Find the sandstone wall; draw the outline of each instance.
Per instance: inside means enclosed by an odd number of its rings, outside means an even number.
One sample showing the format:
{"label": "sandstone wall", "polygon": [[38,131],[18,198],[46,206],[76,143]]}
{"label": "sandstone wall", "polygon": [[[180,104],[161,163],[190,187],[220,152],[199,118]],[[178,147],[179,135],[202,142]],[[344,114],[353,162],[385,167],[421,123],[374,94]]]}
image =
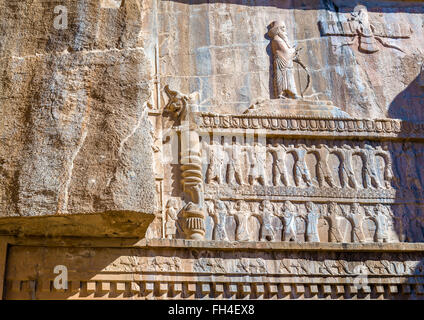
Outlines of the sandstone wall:
{"label": "sandstone wall", "polygon": [[[152,79],[154,62],[152,1],[45,1],[0,1],[0,134],[1,138],[0,159],[0,216],[21,216],[44,215],[59,213],[88,213],[120,210],[151,213],[155,211],[155,200],[150,128],[147,109],[152,99]],[[67,17],[67,27],[64,20],[56,21],[61,14]],[[54,11],[60,5],[68,11]]]}

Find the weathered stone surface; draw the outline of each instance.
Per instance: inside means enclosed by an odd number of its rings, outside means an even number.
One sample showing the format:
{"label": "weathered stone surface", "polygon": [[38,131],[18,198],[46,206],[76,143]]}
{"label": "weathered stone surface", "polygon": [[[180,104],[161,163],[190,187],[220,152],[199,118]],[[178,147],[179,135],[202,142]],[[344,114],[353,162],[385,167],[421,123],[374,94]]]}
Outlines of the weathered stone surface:
{"label": "weathered stone surface", "polygon": [[[424,239],[424,117],[423,30],[424,8],[422,2],[398,1],[250,1],[116,0],[55,2],[38,0],[0,2],[0,257],[0,290],[7,299],[126,298],[152,299],[193,298],[236,299],[424,299],[423,243]],[[52,285],[54,267],[60,264],[70,269],[68,289]]]}
{"label": "weathered stone surface", "polygon": [[154,215],[147,213],[127,211],[110,212],[75,214],[62,214],[25,217],[3,217],[0,221],[0,234],[5,235],[23,237],[60,237],[64,236],[73,237],[118,237],[133,238],[137,239],[145,237],[148,227],[154,218]]}
{"label": "weathered stone surface", "polygon": [[121,210],[126,211],[153,213],[155,209],[155,197],[153,168],[152,141],[147,113],[147,105],[152,98],[152,62],[148,56],[145,34],[149,28],[146,4],[138,1],[128,3],[118,10],[108,10],[93,2],[69,1],[64,4],[68,11],[68,29],[56,30],[53,25],[55,2],[12,1],[1,4],[2,25],[0,34],[1,52],[1,89],[0,93],[1,109],[0,187],[1,193],[0,216],[19,216],[51,215],[57,213],[90,213]]}
{"label": "weathered stone surface", "polygon": [[[423,256],[423,244],[399,244],[387,246],[357,244],[351,245],[304,245],[296,243],[285,244],[241,243],[169,240],[155,240],[132,244],[87,241],[80,243],[70,240],[57,243],[28,242],[24,246],[21,239],[9,243],[9,266],[5,275],[6,299],[120,299],[124,298],[141,299],[190,299],[197,298],[230,299],[234,298],[261,299],[312,299],[321,298],[344,299],[424,299],[421,288],[424,270],[422,262]],[[68,290],[60,290],[48,285],[56,275],[52,272],[58,264],[67,266],[69,285]]]}

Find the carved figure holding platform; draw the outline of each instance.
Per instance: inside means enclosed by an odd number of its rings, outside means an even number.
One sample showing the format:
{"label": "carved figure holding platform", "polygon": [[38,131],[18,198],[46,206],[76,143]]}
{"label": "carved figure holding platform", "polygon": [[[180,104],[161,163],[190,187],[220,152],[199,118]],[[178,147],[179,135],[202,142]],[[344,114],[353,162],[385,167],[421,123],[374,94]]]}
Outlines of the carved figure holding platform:
{"label": "carved figure holding platform", "polygon": [[237,143],[236,137],[233,137],[232,141],[232,145],[225,148],[227,152],[229,160],[228,162],[227,179],[227,183],[231,185],[236,185],[236,183],[243,186],[247,185],[244,179],[242,172],[243,172],[242,167],[241,161],[242,157],[243,147]]}
{"label": "carved figure holding platform", "polygon": [[304,145],[303,144],[301,145],[297,145],[295,149],[293,145],[289,145],[288,151],[293,153],[295,155],[294,174],[294,178],[296,186],[300,186],[302,180],[305,182],[308,187],[312,186],[312,183],[311,176],[307,167],[305,158],[307,151]]}
{"label": "carved figure holding platform", "polygon": [[358,185],[355,176],[352,163],[353,150],[350,146],[345,144],[342,149],[336,146],[333,148],[335,154],[339,157],[340,161],[340,179],[342,187],[350,186],[351,188],[356,189]]}
{"label": "carved figure holding platform", "polygon": [[305,206],[307,211],[307,227],[306,234],[307,242],[320,242],[319,238],[318,229],[318,220],[320,215],[318,209],[317,211],[316,205],[311,202],[306,202]]}
{"label": "carved figure holding platform", "polygon": [[376,167],[374,150],[371,146],[367,144],[363,144],[363,148],[359,148],[359,146],[355,146],[354,153],[360,155],[363,161],[363,165],[364,187],[367,188],[374,187],[377,189],[381,188],[381,184],[377,176]]}
{"label": "carved figure holding platform", "polygon": [[389,190],[392,186],[392,181],[394,178],[394,176],[392,168],[392,162],[390,153],[388,150],[387,144],[382,147],[377,145],[375,155],[377,156],[381,156],[384,160],[385,164],[384,165],[384,179],[385,187]]}
{"label": "carved figure holding platform", "polygon": [[274,161],[273,170],[273,184],[276,186],[282,186],[280,185],[288,186],[288,175],[287,170],[285,164],[285,147],[275,142],[272,147],[271,143],[268,146],[268,150],[270,153],[274,155],[275,163]]}
{"label": "carved figure holding platform", "polygon": [[329,161],[329,158],[330,150],[326,145],[322,144],[320,144],[318,149],[317,150],[319,156],[317,168],[317,176],[320,188],[324,185],[324,180],[331,187],[335,187],[335,184],[328,165]]}
{"label": "carved figure holding platform", "polygon": [[212,143],[209,148],[209,157],[210,155],[209,161],[210,161],[208,169],[206,173],[206,183],[215,183],[220,184],[224,182],[224,177],[225,175],[223,171],[224,169],[224,163],[226,163],[225,154],[222,146],[213,140],[212,139]]}
{"label": "carved figure holding platform", "polygon": [[250,185],[254,185],[257,181],[260,185],[264,186],[266,182],[265,175],[266,155],[266,151],[265,147],[261,147],[256,141],[253,146],[249,147],[248,153],[250,165],[249,175],[248,177]]}

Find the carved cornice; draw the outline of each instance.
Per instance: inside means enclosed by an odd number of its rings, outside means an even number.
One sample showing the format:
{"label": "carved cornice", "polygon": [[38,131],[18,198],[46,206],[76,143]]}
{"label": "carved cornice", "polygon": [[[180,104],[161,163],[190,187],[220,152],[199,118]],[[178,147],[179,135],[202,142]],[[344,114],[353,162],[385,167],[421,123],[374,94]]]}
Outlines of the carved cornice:
{"label": "carved cornice", "polygon": [[199,127],[199,131],[208,132],[217,131],[225,133],[230,131],[235,133],[240,132],[246,132],[243,130],[254,130],[258,132],[263,132],[268,135],[297,136],[341,137],[346,138],[350,138],[363,137],[373,139],[409,139],[424,140],[424,123],[407,121],[396,119],[349,119],[317,117],[294,116],[286,117],[282,116],[256,115],[220,115],[212,113],[197,113],[196,120]]}

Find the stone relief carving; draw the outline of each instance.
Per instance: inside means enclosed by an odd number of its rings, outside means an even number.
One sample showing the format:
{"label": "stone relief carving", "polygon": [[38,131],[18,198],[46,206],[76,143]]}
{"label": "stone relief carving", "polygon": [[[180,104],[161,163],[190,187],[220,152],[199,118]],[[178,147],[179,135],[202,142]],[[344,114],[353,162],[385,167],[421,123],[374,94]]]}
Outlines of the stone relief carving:
{"label": "stone relief carving", "polygon": [[316,207],[313,203],[309,201],[305,204],[307,212],[307,221],[306,240],[309,242],[319,242],[318,227],[318,220],[320,215]]}
{"label": "stone relief carving", "polygon": [[120,272],[123,270],[127,271],[132,270],[136,272],[150,271],[159,272],[167,272],[171,271],[176,272],[181,271],[183,267],[182,263],[182,259],[178,257],[168,257],[164,256],[148,257],[142,256],[131,255],[127,256],[122,256],[118,258],[113,262],[103,269],[103,271],[116,272]]}
{"label": "stone relief carving", "polygon": [[208,213],[213,217],[214,223],[213,237],[215,241],[216,240],[228,241],[228,237],[227,235],[225,225],[226,227],[226,219],[228,214],[227,212],[227,208],[224,202],[219,200],[213,202],[214,206],[214,208],[210,206],[209,205]]}
{"label": "stone relief carving", "polygon": [[166,212],[165,233],[165,237],[168,239],[174,239],[176,235],[177,227],[176,225],[178,217],[177,214],[178,214],[177,207],[177,202],[175,199],[169,199],[167,203],[166,208]]}
{"label": "stone relief carving", "polygon": [[248,224],[248,219],[250,215],[250,208],[249,204],[244,201],[240,200],[235,203],[235,207],[233,202],[229,202],[228,209],[229,207],[229,214],[235,217],[236,223],[237,223],[235,235],[235,240],[240,241],[249,241]]}
{"label": "stone relief carving", "polygon": [[236,272],[251,273],[255,273],[264,274],[268,273],[268,268],[267,270],[266,262],[261,258],[251,259],[245,258],[241,258],[236,261]]}
{"label": "stone relief carving", "polygon": [[274,207],[272,203],[268,200],[265,200],[260,203],[259,210],[261,211],[257,211],[253,214],[257,216],[258,216],[261,224],[260,239],[260,241],[274,241],[275,237],[275,232],[272,225],[271,218],[274,214]]}
{"label": "stone relief carving", "polygon": [[[274,115],[264,114],[224,115],[195,111],[190,106],[190,99],[175,91],[172,96],[174,106],[168,108],[176,111],[187,110],[180,120],[189,120],[188,130],[178,126],[181,148],[180,169],[184,194],[182,213],[186,223],[183,227],[187,239],[203,239],[207,230],[207,239],[225,241],[249,241],[378,242],[407,241],[412,238],[424,237],[422,229],[422,209],[402,209],[395,199],[402,196],[406,199],[424,196],[422,190],[424,171],[417,164],[420,149],[401,137],[411,137],[421,142],[424,138],[424,125],[417,123],[409,123],[394,119],[355,119]],[[414,214],[389,214],[395,209],[399,211],[406,210]],[[258,130],[258,135],[246,136],[249,129]],[[396,237],[398,228],[406,231],[404,237]],[[334,136],[338,139],[328,139]]]}
{"label": "stone relief carving", "polygon": [[279,218],[280,216],[283,220],[284,229],[283,234],[283,241],[295,241],[296,239],[297,232],[296,223],[297,209],[296,208],[291,202],[287,200],[283,204],[281,208]]}
{"label": "stone relief carving", "polygon": [[370,22],[367,8],[363,5],[357,5],[349,17],[344,21],[319,21],[320,30],[322,35],[327,36],[339,36],[350,37],[352,40],[341,45],[354,45],[358,38],[358,47],[361,52],[368,53],[374,53],[380,51],[379,44],[385,47],[394,49],[403,52],[405,51],[396,45],[389,42],[384,39],[402,39],[411,37],[412,32],[411,28],[402,24],[390,24],[386,23]]}
{"label": "stone relief carving", "polygon": [[[391,242],[399,241],[393,237],[395,225],[393,221],[394,216],[390,206],[380,204],[370,205],[364,205],[354,202],[349,204],[333,202],[328,203],[305,201],[294,203],[288,200],[282,201],[276,201],[264,200],[260,201],[228,200],[206,200],[209,215],[214,218],[213,232],[211,240],[226,240],[230,238],[229,230],[235,233],[230,236],[237,241],[251,241],[256,238],[262,241],[291,241],[324,242]],[[236,229],[231,229],[227,218],[234,215],[236,223]],[[328,220],[328,231],[321,230],[320,219]],[[257,218],[259,228],[252,228],[251,217]],[[363,222],[367,219],[374,221],[376,227],[368,226]],[[305,221],[305,227],[300,228],[299,221]],[[365,236],[365,230],[371,235],[371,239]],[[280,221],[282,226],[275,225],[275,220]],[[326,239],[319,238],[323,231]]]}
{"label": "stone relief carving", "polygon": [[180,127],[181,131],[180,138],[181,153],[180,166],[183,190],[186,196],[185,205],[182,210],[185,221],[183,228],[185,234],[188,239],[199,240],[203,239],[205,234],[205,227],[204,223],[205,215],[203,208],[204,202],[202,164],[199,138],[199,134],[195,129],[195,125],[191,118],[192,116],[192,104],[195,100],[195,94],[188,96],[175,91],[170,90],[166,85],[165,91],[170,99],[164,109],[174,115],[181,123]]}
{"label": "stone relief carving", "polygon": [[220,115],[208,113],[199,114],[198,124],[200,128],[215,130],[252,129],[256,129],[271,130],[271,132],[287,135],[297,133],[301,133],[305,136],[317,136],[330,133],[335,134],[341,137],[353,137],[376,138],[384,136],[388,138],[411,137],[424,139],[424,128],[422,123],[403,121],[396,119],[337,119],[313,117],[307,117],[300,115],[294,117],[274,116],[268,115],[264,116],[256,115]]}
{"label": "stone relief carving", "polygon": [[[230,185],[229,180],[221,177],[233,176],[235,170],[229,165],[225,165],[224,159],[231,159],[237,151],[237,175],[240,182],[247,180],[249,186],[272,186],[286,188],[291,187],[300,188],[317,187],[322,188],[371,189],[379,190],[384,189],[393,190],[392,182],[394,175],[392,165],[391,154],[380,146],[374,147],[366,143],[352,147],[346,144],[340,145],[325,145],[321,143],[317,145],[293,144],[284,145],[275,140],[265,146],[255,142],[253,146],[249,145],[243,146],[237,145],[235,151],[228,146],[224,148],[214,143],[204,148],[204,152],[209,152],[208,157],[210,161],[207,171],[205,182],[208,188],[217,185],[221,188],[226,185],[235,186],[234,179]],[[330,169],[330,156],[336,156],[338,160]],[[360,160],[360,164],[353,165],[353,160],[356,155]],[[377,162],[377,156],[382,159],[383,170]],[[310,164],[310,159],[314,159],[316,165]],[[289,156],[293,163],[288,163]],[[221,178],[217,181],[218,174]]]}
{"label": "stone relief carving", "polygon": [[275,21],[270,24],[270,28],[268,34],[271,40],[271,47],[273,55],[274,75],[274,88],[275,96],[282,98],[288,98],[297,99],[301,97],[298,95],[294,76],[294,71],[293,62],[297,57],[298,53],[298,49],[291,45],[288,38],[286,30],[286,24],[282,21]]}
{"label": "stone relief carving", "polygon": [[343,239],[339,229],[337,218],[340,214],[338,211],[337,204],[334,202],[330,202],[326,207],[326,211],[323,206],[322,208],[324,212],[320,212],[323,217],[327,217],[329,222],[329,241],[332,242],[342,242]]}

